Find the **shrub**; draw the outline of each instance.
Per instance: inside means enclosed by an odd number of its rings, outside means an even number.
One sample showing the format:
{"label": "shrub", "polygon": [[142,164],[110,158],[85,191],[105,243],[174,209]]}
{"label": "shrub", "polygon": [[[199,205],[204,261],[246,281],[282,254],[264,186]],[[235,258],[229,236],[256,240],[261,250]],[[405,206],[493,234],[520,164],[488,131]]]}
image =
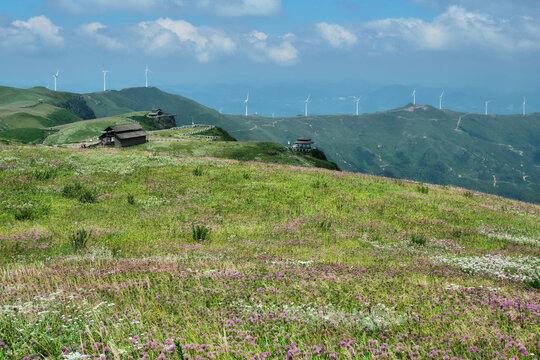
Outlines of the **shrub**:
{"label": "shrub", "polygon": [[135,198],[133,194],[128,194],[127,196],[127,200],[128,204],[133,205],[135,205]]}
{"label": "shrub", "polygon": [[46,180],[54,178],[56,176],[57,170],[53,168],[45,168],[41,169],[35,169],[33,173],[33,177],[37,180]]}
{"label": "shrub", "polygon": [[418,186],[417,187],[417,191],[423,194],[428,194],[429,192],[429,188],[422,183],[424,182],[420,182]]}
{"label": "shrub", "polygon": [[473,197],[473,193],[469,191],[468,191],[464,193],[463,192],[463,196],[467,198],[471,198]]}
{"label": "shrub", "polygon": [[192,237],[194,241],[205,241],[209,240],[210,230],[211,229],[209,229],[203,225],[192,225]]}
{"label": "shrub", "polygon": [[250,173],[246,172],[244,173],[243,174],[243,178],[247,180],[251,178],[251,177]]}
{"label": "shrub", "polygon": [[30,220],[35,219],[43,215],[47,215],[50,211],[50,206],[46,205],[37,205],[30,203],[25,203],[18,206],[12,207],[11,211],[14,216],[16,220],[24,221],[25,220]]}
{"label": "shrub", "polygon": [[79,182],[74,183],[65,185],[62,191],[62,193],[65,197],[77,199],[82,202],[86,202],[91,203],[95,202],[97,199],[97,195],[95,190],[88,188],[84,186]]}
{"label": "shrub", "polygon": [[416,234],[412,234],[410,240],[412,243],[418,245],[422,246],[426,245],[427,241],[427,239],[422,235]]}
{"label": "shrub", "polygon": [[197,166],[193,171],[193,174],[196,176],[202,176],[203,174],[203,168],[201,166]]}
{"label": "shrub", "polygon": [[322,176],[317,176],[317,177],[312,183],[312,187],[315,188],[324,188],[328,187],[328,183],[326,179]]}
{"label": "shrub", "polygon": [[332,222],[327,220],[323,220],[317,223],[317,227],[322,231],[327,231],[331,228],[332,224]]}
{"label": "shrub", "polygon": [[92,234],[92,230],[80,229],[75,234],[71,234],[69,238],[70,239],[70,243],[73,249],[75,250],[84,249],[87,247],[87,243],[90,238],[91,238]]}

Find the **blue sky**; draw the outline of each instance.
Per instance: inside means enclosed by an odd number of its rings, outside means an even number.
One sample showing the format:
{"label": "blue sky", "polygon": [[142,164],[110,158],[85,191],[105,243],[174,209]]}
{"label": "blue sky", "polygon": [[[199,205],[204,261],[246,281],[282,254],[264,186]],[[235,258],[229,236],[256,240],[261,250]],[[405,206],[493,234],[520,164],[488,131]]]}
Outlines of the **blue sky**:
{"label": "blue sky", "polygon": [[150,81],[152,85],[169,88],[183,84],[250,84],[309,83],[326,83],[408,84],[412,86],[488,88],[503,91],[531,91],[536,88],[540,78],[537,68],[540,57],[540,2],[536,0],[314,0],[310,1],[250,0],[18,0],[0,2],[0,38],[1,60],[0,75],[4,85],[23,87],[36,86],[52,86],[52,74],[60,69],[59,89],[78,92],[99,91],[102,87],[102,70],[109,70],[108,86],[116,89],[144,85],[144,68],[147,63],[151,70]]}

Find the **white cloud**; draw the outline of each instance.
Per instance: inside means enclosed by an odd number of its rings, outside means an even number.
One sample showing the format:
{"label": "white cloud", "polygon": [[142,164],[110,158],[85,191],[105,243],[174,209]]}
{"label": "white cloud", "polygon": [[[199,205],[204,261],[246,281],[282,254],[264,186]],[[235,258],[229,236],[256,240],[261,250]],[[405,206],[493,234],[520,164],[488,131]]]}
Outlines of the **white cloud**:
{"label": "white cloud", "polygon": [[46,0],[50,3],[66,11],[78,13],[89,12],[102,12],[110,10],[118,10],[136,12],[161,12],[166,11],[187,12],[200,12],[209,13],[221,16],[228,16],[232,17],[243,16],[268,16],[278,14],[281,10],[281,0]]}
{"label": "white cloud", "polygon": [[64,39],[60,33],[62,28],[55,25],[46,17],[42,15],[30,18],[26,21],[20,20],[15,20],[8,26],[4,27],[0,27],[0,44],[4,47],[16,52],[20,50],[32,52],[45,49],[49,50],[62,48],[64,45]]}
{"label": "white cloud", "polygon": [[204,26],[197,27],[183,20],[173,20],[169,18],[161,18],[155,21],[143,22],[139,24],[139,29],[143,36],[143,45],[147,52],[157,55],[165,55],[177,52],[181,52],[195,55],[200,62],[207,62],[214,58],[234,53],[237,44],[229,37],[219,30]]}
{"label": "white cloud", "polygon": [[317,23],[316,26],[321,35],[325,40],[329,42],[331,46],[338,48],[354,45],[357,41],[357,37],[352,33],[341,26],[336,24],[329,24],[325,22]]}
{"label": "white cloud", "polygon": [[522,19],[514,22],[473,11],[469,11],[459,6],[450,6],[446,11],[429,22],[414,18],[393,18],[375,21],[364,24],[364,27],[374,41],[373,45],[377,47],[398,49],[404,46],[430,50],[456,50],[468,48],[473,49],[494,50],[499,52],[521,50],[536,49],[540,48],[540,42],[537,35],[535,24],[529,24]]}
{"label": "white cloud", "polygon": [[282,65],[290,65],[298,62],[298,51],[292,43],[294,36],[293,34],[287,34],[282,37],[271,38],[265,33],[255,30],[250,33],[247,37],[248,42],[251,47],[247,49],[248,52],[251,58],[259,62],[273,62]]}
{"label": "white cloud", "polygon": [[116,50],[123,49],[126,47],[117,40],[100,33],[98,32],[107,28],[106,26],[98,22],[90,23],[81,25],[78,29],[79,33],[94,39],[101,45],[110,50]]}

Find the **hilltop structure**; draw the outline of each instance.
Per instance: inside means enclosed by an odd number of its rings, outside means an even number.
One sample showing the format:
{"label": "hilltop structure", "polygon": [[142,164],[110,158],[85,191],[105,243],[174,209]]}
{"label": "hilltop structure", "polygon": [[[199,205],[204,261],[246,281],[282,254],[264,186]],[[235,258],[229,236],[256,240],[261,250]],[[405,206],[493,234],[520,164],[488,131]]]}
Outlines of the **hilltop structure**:
{"label": "hilltop structure", "polygon": [[157,129],[165,129],[177,126],[176,125],[175,115],[173,114],[165,113],[162,109],[158,108],[153,108],[152,111],[147,114],[147,117],[152,120],[151,122],[153,127]]}
{"label": "hilltop structure", "polygon": [[292,147],[293,152],[294,151],[305,152],[311,152],[313,149],[312,145],[315,143],[309,138],[305,137],[299,137],[295,142]]}
{"label": "hilltop structure", "polygon": [[142,128],[140,124],[134,124],[127,124],[110,126],[105,129],[99,137],[103,145],[106,146],[125,147],[145,143],[147,140],[147,134]]}

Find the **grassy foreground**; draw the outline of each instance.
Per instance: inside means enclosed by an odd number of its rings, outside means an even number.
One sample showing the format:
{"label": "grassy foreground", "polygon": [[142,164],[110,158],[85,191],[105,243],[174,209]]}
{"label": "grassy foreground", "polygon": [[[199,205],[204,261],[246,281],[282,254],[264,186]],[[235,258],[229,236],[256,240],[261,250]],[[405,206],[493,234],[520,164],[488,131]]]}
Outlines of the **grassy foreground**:
{"label": "grassy foreground", "polygon": [[0,359],[327,359],[331,358],[466,359],[538,359],[540,324],[540,207],[450,187],[440,187],[341,172],[129,150],[85,150],[0,146]]}

